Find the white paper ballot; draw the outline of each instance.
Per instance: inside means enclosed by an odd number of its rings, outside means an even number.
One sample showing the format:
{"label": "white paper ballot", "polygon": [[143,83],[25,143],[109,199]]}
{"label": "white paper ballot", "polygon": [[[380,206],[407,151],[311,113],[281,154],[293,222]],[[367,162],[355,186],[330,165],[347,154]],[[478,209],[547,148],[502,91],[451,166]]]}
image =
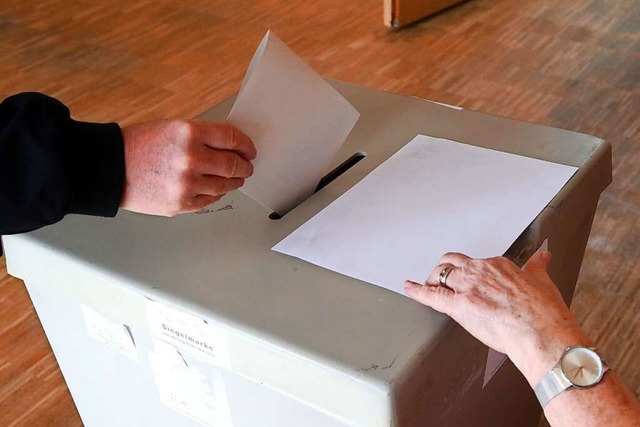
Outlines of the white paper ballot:
{"label": "white paper ballot", "polygon": [[424,282],[444,252],[455,251],[481,258],[502,255],[574,174],[577,168],[421,135],[415,138],[343,195],[275,246],[273,250],[297,257],[335,271],[403,294],[404,279]]}
{"label": "white paper ballot", "polygon": [[252,60],[235,103],[227,119],[227,123],[232,124],[250,137],[255,143],[258,154],[253,163],[255,172],[242,187],[242,191],[267,207],[282,215],[312,195],[321,178],[328,172],[336,154],[359,117],[359,113],[331,86],[271,32],[267,32]]}

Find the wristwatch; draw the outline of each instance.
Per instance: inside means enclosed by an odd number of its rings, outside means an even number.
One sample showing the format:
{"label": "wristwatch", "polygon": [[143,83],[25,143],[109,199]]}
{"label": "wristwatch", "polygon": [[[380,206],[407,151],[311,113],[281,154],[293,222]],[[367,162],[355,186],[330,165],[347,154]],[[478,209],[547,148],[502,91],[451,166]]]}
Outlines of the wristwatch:
{"label": "wristwatch", "polygon": [[604,374],[609,368],[598,354],[595,348],[591,348],[580,346],[567,348],[557,364],[541,379],[534,389],[536,396],[544,409],[548,402],[561,393],[566,390],[573,387],[580,388],[587,388],[592,387],[600,382]]}

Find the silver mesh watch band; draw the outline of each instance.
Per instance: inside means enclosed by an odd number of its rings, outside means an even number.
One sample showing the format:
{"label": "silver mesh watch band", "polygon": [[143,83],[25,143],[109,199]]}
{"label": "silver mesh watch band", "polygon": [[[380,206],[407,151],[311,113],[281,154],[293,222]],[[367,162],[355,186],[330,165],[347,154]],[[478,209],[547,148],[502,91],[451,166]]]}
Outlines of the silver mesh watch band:
{"label": "silver mesh watch band", "polygon": [[543,377],[535,388],[534,390],[535,394],[543,409],[550,400],[573,385],[562,375],[558,366],[556,366]]}

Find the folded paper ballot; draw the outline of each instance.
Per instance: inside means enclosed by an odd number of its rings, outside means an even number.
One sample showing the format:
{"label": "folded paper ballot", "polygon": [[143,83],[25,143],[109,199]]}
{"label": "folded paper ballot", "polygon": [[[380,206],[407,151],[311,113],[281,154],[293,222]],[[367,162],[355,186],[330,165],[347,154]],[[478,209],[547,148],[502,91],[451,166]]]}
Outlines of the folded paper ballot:
{"label": "folded paper ballot", "polygon": [[577,168],[432,137],[419,135],[344,194],[276,245],[273,250],[296,257],[326,268],[403,294],[404,279],[424,282],[443,254],[450,251],[462,252],[479,259],[503,254],[575,173]]}
{"label": "folded paper ballot", "polygon": [[262,40],[252,60],[235,103],[226,121],[249,136],[255,143],[258,155],[254,162],[254,173],[241,188],[243,192],[280,215],[284,214],[312,195],[321,178],[328,172],[335,156],[358,119],[360,115],[341,95],[269,30]]}

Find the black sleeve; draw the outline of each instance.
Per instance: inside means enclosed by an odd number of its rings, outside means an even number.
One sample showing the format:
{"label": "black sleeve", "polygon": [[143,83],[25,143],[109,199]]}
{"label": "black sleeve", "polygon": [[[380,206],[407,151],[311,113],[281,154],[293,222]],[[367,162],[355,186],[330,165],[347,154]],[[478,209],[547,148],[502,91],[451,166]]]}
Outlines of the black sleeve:
{"label": "black sleeve", "polygon": [[125,175],[124,158],[124,144],[121,130],[116,123],[103,124],[79,122],[71,119],[69,109],[57,100],[39,93],[22,93],[8,98],[0,104],[0,235],[30,231],[61,220],[67,213],[73,213],[111,217],[116,215],[122,195]]}

